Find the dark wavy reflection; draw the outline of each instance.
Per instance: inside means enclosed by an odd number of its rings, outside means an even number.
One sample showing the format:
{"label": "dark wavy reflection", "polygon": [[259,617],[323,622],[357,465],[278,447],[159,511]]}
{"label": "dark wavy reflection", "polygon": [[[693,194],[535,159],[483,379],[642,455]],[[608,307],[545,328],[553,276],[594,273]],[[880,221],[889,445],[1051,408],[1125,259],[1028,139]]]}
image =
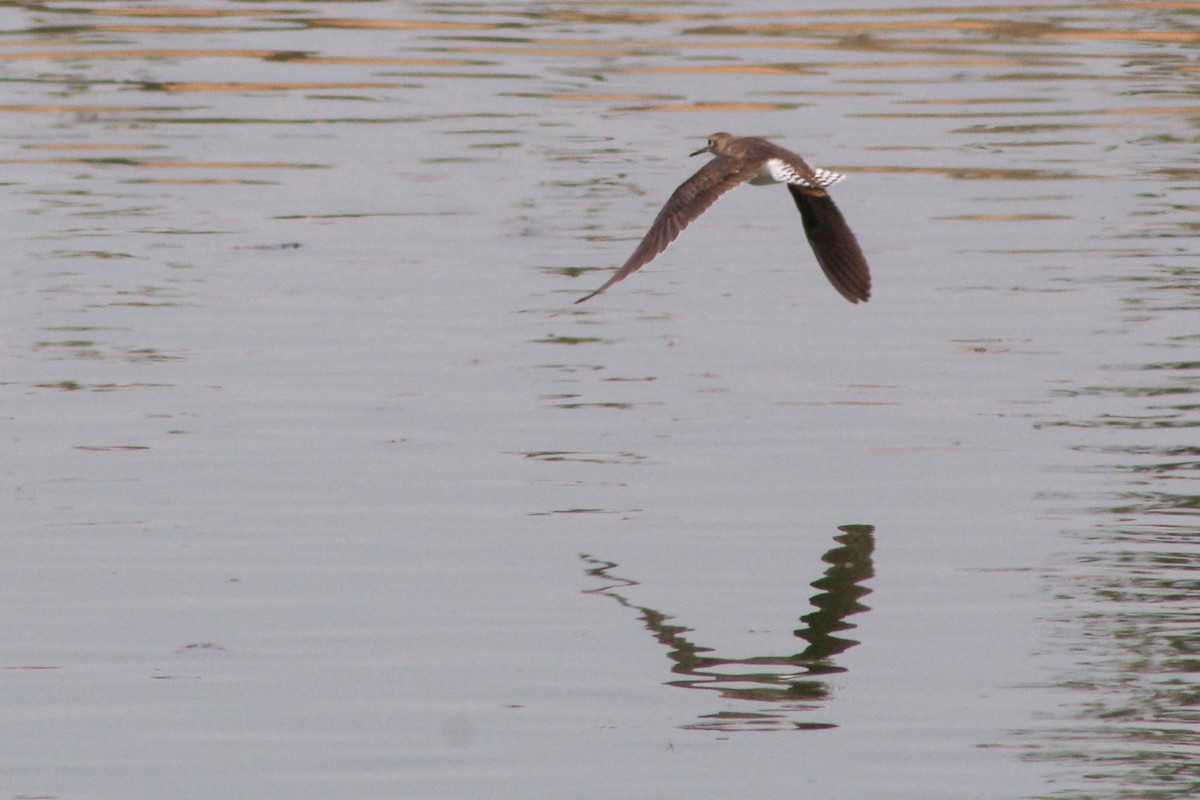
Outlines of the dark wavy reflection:
{"label": "dark wavy reflection", "polygon": [[847,671],[833,659],[859,642],[836,635],[855,628],[848,617],[870,609],[859,601],[872,590],[861,584],[873,576],[874,526],[858,524],[838,527],[842,533],[833,538],[839,544],[821,557],[829,565],[823,576],[810,584],[820,592],[809,599],[815,610],[799,618],[804,625],[794,635],[807,643],[801,652],[730,658],[715,655],[716,649],[699,644],[690,627],[670,623],[672,615],[631,602],[621,591],[638,583],[615,574],[618,564],[587,555],[582,557],[589,566],[587,574],[608,581],[607,585],[587,592],[606,596],[639,613],[643,624],[658,642],[668,647],[674,677],[668,685],[716,692],[724,699],[758,704],[752,707],[721,710],[683,727],[687,729],[726,730],[811,730],[837,727],[831,723],[813,720],[812,714],[822,709],[830,690],[821,676]]}
{"label": "dark wavy reflection", "polygon": [[1197,517],[1181,524],[1166,522],[1150,523],[1150,515],[1140,518],[1143,524],[1126,525],[1098,545],[1073,581],[1059,588],[1060,598],[1074,613],[1062,622],[1059,639],[1077,661],[1049,685],[1074,701],[1067,707],[1071,717],[1059,721],[1050,731],[1027,732],[1026,759],[1081,766],[1084,770],[1081,790],[1054,796],[1069,798],[1154,798],[1158,800],[1183,800],[1200,796],[1200,558]]}
{"label": "dark wavy reflection", "polygon": [[[1098,281],[1115,288],[1113,309],[1097,336],[1095,358],[1080,347],[1080,378],[1053,391],[1055,417],[1040,426],[1069,443],[1072,469],[1090,476],[1085,489],[1062,493],[1055,502],[1073,504],[1074,518],[1063,533],[1071,548],[1046,578],[1056,601],[1047,657],[1058,662],[1048,683],[1061,705],[1036,729],[1019,732],[1028,759],[1045,762],[1058,772],[1056,798],[1149,798],[1175,800],[1200,797],[1200,438],[1200,367],[1196,315],[1200,307],[1200,274],[1195,256],[1196,227],[1193,150],[1184,158],[1165,157],[1148,169],[1170,177],[1154,195],[1137,195],[1127,221],[1093,244],[1123,254],[1107,271],[1074,279]],[[1178,133],[1181,141],[1194,141],[1198,123],[1193,117]],[[1160,153],[1173,137],[1157,136],[1140,145]],[[1197,35],[1194,23],[1177,27]]]}

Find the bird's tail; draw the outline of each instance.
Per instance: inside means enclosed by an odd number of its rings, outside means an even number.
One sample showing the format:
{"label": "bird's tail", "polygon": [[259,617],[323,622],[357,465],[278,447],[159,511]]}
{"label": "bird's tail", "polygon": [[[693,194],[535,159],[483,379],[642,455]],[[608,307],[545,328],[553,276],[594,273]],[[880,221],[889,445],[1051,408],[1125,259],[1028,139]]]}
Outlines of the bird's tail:
{"label": "bird's tail", "polygon": [[826,276],[840,294],[852,303],[869,300],[871,281],[868,264],[855,236],[846,223],[841,213],[828,194],[788,184],[788,188],[801,215],[806,235],[818,262]]}

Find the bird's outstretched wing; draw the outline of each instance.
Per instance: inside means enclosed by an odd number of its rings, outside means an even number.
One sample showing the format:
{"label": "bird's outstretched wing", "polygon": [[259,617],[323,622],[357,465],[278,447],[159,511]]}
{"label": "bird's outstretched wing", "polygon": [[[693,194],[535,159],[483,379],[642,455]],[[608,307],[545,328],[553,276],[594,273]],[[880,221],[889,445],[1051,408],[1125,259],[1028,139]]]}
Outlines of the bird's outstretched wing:
{"label": "bird's outstretched wing", "polygon": [[801,215],[806,235],[818,262],[827,278],[841,295],[852,303],[865,302],[870,297],[871,280],[867,261],[854,235],[830,196],[821,190],[788,182],[788,188]]}
{"label": "bird's outstretched wing", "polygon": [[621,268],[606,282],[596,290],[575,301],[581,303],[601,293],[648,263],[665,250],[689,224],[715,203],[723,194],[756,176],[757,165],[749,166],[733,158],[718,156],[707,163],[674,191],[633,253]]}

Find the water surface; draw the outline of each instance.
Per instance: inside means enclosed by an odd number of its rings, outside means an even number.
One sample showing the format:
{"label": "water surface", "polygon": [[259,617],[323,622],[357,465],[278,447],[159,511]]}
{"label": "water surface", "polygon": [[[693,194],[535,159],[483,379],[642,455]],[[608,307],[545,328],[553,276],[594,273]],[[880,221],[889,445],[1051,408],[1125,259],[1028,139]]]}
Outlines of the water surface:
{"label": "water surface", "polygon": [[[14,797],[507,797],[1190,797],[1196,792],[1196,571],[1200,275],[1197,270],[1197,2],[853,6],[214,2],[194,6],[22,3],[2,12],[4,400],[8,526],[1,546],[3,783]],[[622,263],[669,192],[701,163],[685,156],[714,131],[766,135],[849,178],[833,192],[873,264],[875,296],[862,307],[842,302],[815,268],[790,200],[777,186],[733,191],[652,265],[581,307],[571,304]]]}

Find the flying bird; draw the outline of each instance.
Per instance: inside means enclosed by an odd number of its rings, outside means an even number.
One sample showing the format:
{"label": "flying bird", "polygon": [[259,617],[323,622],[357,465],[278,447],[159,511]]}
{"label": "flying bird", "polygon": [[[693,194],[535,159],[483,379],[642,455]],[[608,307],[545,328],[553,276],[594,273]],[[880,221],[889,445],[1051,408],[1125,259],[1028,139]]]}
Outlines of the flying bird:
{"label": "flying bird", "polygon": [[854,235],[826,190],[843,179],[843,175],[824,169],[810,167],[800,156],[763,138],[734,136],[720,131],[708,137],[706,146],[690,154],[712,153],[715,157],[679,186],[666,202],[643,239],[623,266],[598,289],[575,301],[581,303],[603,292],[650,262],[670,245],[686,227],[710,207],[725,193],[743,183],[755,185],[785,183],[800,213],[806,235],[819,265],[836,290],[851,303],[866,302],[870,295],[871,281],[867,262]]}

